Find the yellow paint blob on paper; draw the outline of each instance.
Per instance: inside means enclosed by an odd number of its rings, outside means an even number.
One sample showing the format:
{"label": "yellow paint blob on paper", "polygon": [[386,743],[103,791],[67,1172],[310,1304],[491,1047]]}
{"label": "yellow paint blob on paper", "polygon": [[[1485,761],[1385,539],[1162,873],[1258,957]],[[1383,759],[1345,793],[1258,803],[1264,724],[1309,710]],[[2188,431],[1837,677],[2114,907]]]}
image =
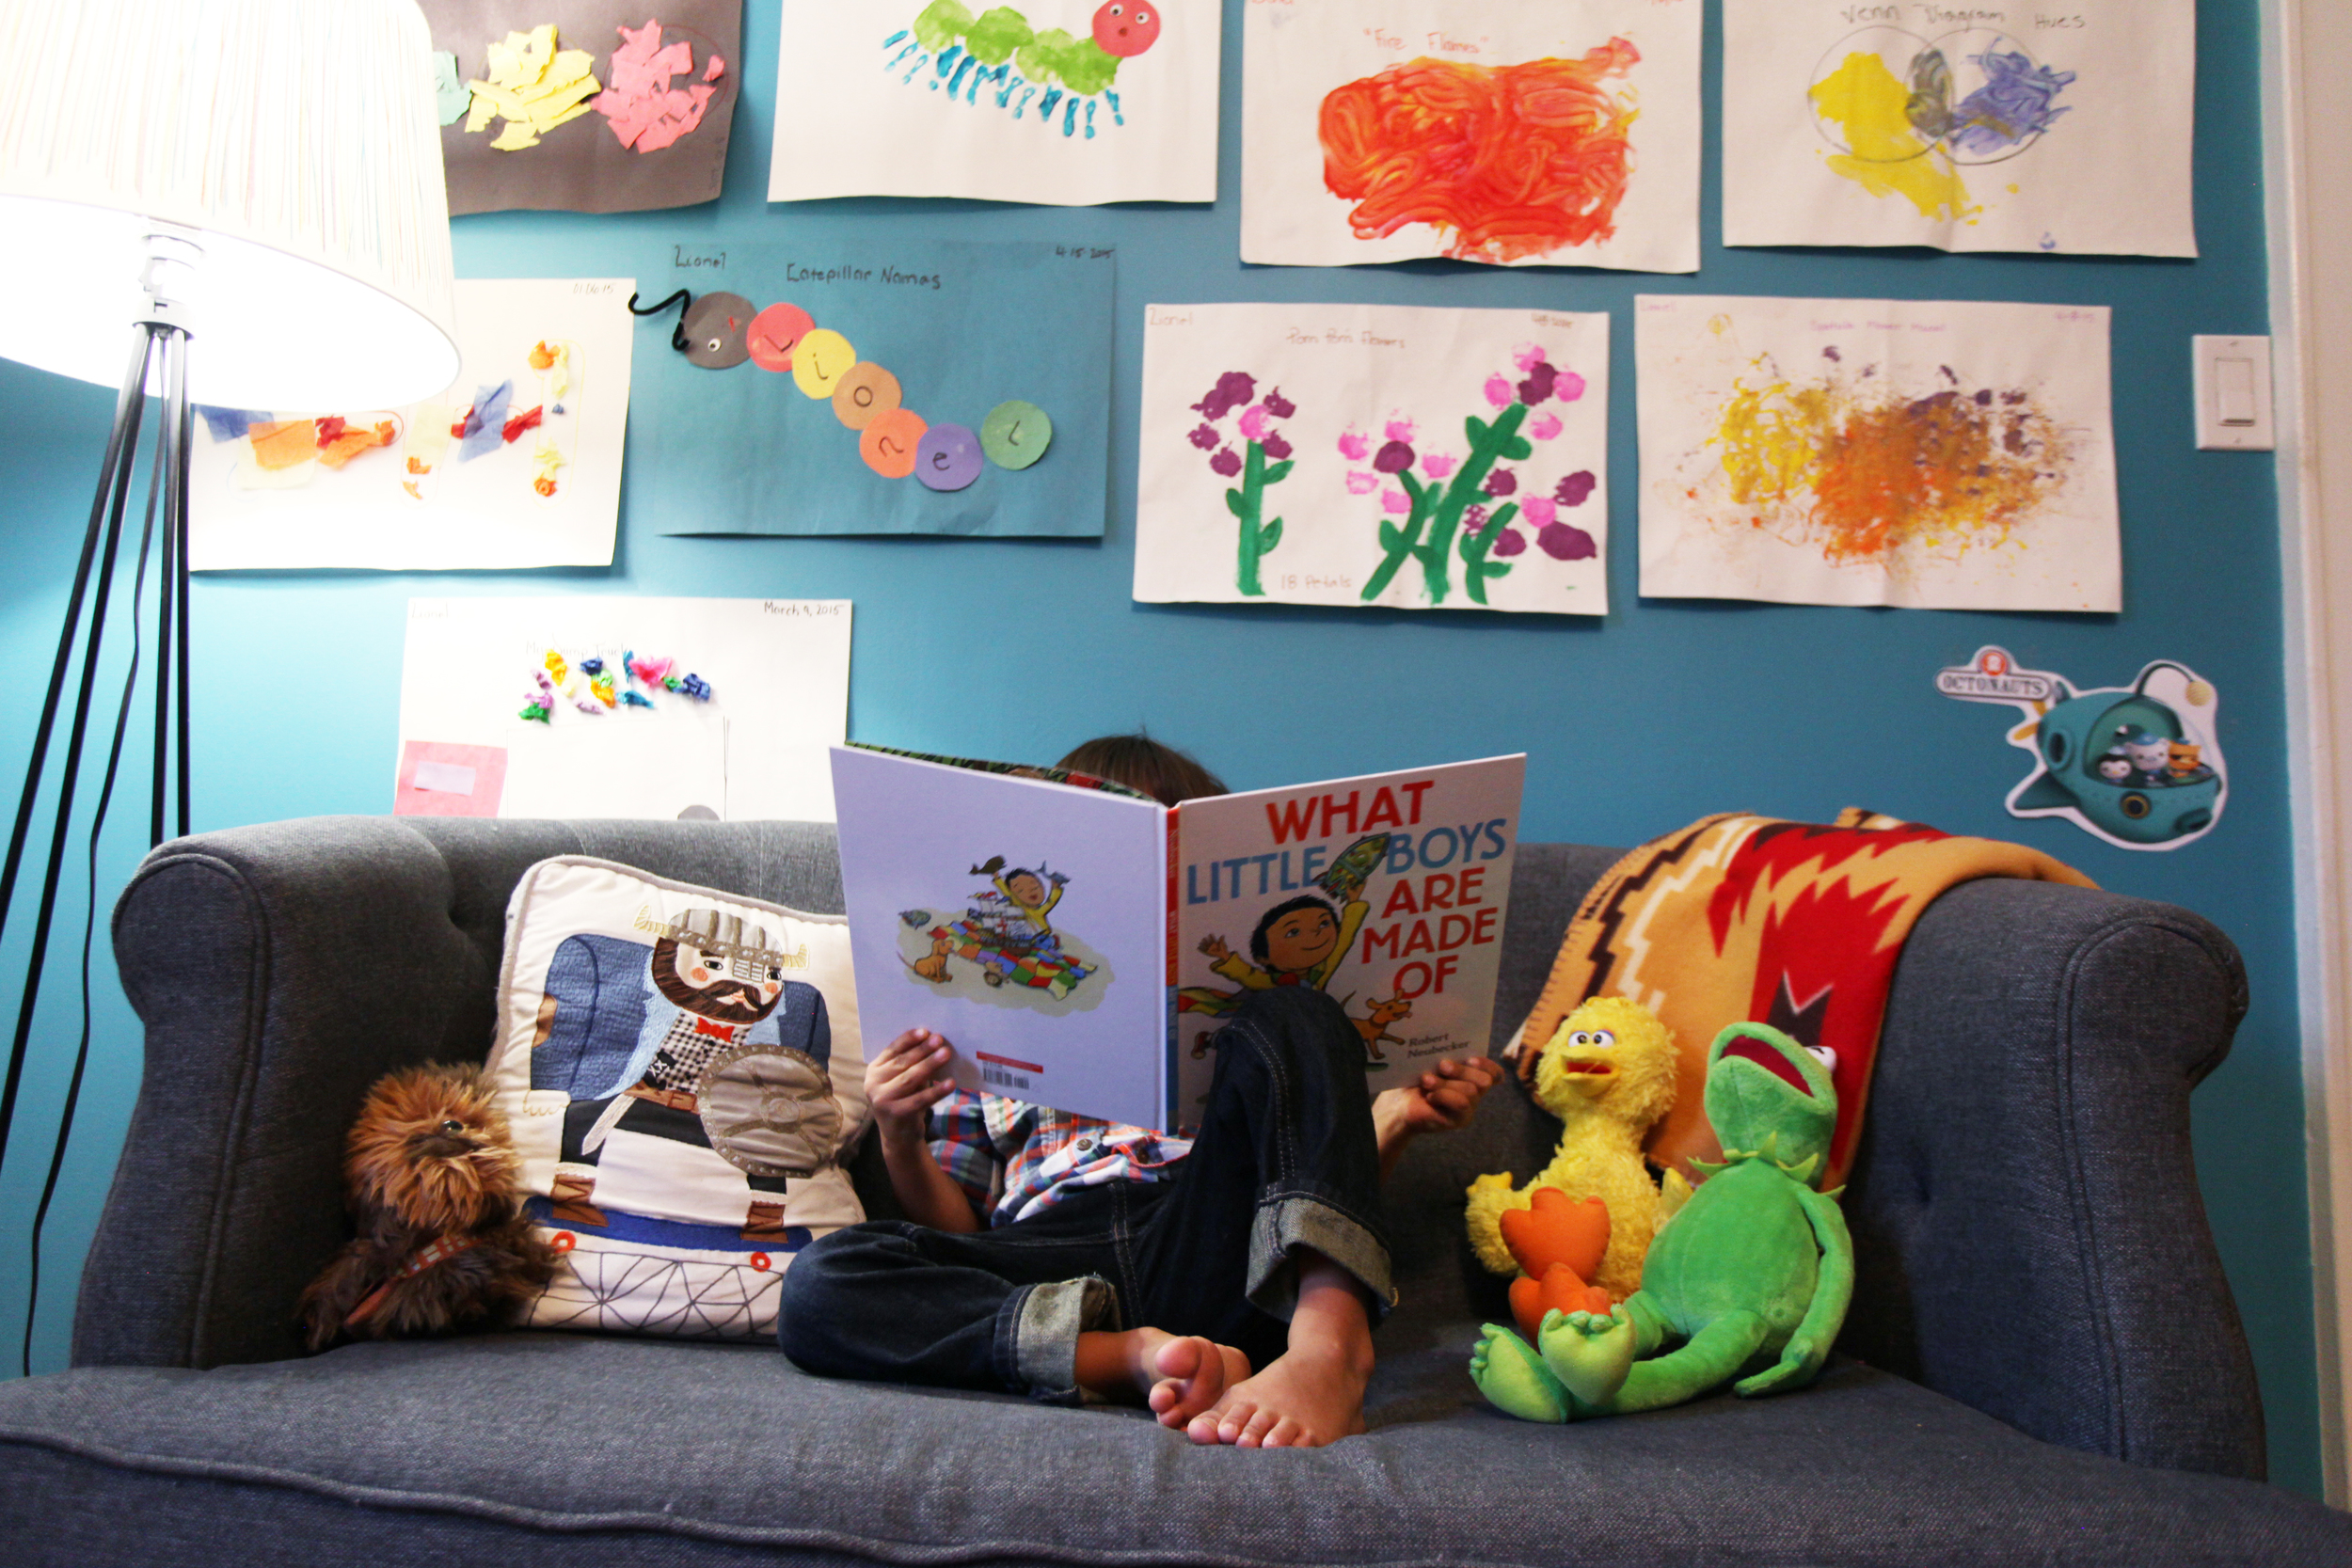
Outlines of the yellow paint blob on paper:
{"label": "yellow paint blob on paper", "polygon": [[1877,54],[1850,53],[1836,71],[1808,89],[1820,117],[1841,129],[1850,153],[1831,156],[1827,163],[1835,172],[1858,183],[1875,197],[1899,195],[1909,200],[1923,217],[1966,219],[1973,213],[1965,184],[1947,155],[1922,138],[1908,119],[1909,91]]}
{"label": "yellow paint blob on paper", "polygon": [[1856,384],[1832,379],[1806,385],[1779,380],[1758,388],[1736,381],[1709,444],[1719,447],[1726,492],[1743,523],[1808,544],[1829,565],[1884,562],[1899,551],[1955,551],[2004,545],[2062,489],[2078,450],[2074,435],[2046,414],[2030,392],[2014,388],[1948,389],[1915,398],[1896,395],[1882,383]]}

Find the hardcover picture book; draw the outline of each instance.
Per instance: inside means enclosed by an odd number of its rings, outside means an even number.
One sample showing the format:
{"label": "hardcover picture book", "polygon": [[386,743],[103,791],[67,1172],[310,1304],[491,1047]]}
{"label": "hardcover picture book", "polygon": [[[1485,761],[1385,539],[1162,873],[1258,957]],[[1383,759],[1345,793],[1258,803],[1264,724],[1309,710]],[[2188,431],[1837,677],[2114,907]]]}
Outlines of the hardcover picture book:
{"label": "hardcover picture book", "polygon": [[1119,1122],[1181,1132],[1196,1123],[1216,1067],[1210,1038],[1251,990],[1310,984],[1337,999],[1360,1036],[1374,1092],[1439,1059],[1486,1052],[1517,837],[1525,759],[1523,754],[1182,801],[1174,808],[1088,776],[846,746],[832,751],[841,863],[860,1014],[875,1051],[907,1028],[932,1028],[955,1044],[959,1085]]}

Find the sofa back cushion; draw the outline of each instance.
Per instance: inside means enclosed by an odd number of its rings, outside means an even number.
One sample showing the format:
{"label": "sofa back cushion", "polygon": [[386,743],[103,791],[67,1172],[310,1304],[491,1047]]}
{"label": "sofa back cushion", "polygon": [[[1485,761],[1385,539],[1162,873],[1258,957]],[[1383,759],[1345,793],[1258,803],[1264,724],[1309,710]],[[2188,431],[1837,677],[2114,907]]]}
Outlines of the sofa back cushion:
{"label": "sofa back cushion", "polygon": [[560,1253],[564,1266],[528,1313],[532,1326],[635,1331],[698,1338],[759,1339],[773,1333],[779,1275],[813,1238],[865,1217],[843,1161],[864,1132],[863,1061],[845,921],[670,880],[606,860],[561,855],[530,867],[509,903],[492,1068],[522,1155],[531,1217]]}

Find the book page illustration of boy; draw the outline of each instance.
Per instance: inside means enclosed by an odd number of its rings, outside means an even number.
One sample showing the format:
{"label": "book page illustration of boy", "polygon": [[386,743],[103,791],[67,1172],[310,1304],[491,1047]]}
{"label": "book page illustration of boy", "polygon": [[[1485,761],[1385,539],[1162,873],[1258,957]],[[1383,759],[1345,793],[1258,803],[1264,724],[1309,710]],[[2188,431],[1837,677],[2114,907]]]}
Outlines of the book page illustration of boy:
{"label": "book page illustration of boy", "polygon": [[[1374,834],[1355,841],[1315,882],[1330,898],[1302,894],[1272,907],[1260,919],[1248,941],[1248,958],[1234,952],[1220,935],[1203,938],[1199,950],[1212,959],[1213,972],[1245,989],[1230,991],[1205,987],[1185,987],[1179,990],[1179,1010],[1218,1017],[1232,1010],[1249,990],[1301,984],[1323,990],[1345,957],[1370,911],[1363,894],[1367,879],[1388,855],[1389,834]],[[1195,1038],[1194,1056],[1205,1054],[1206,1033]]]}
{"label": "book page illustration of boy", "polygon": [[[1082,984],[1106,968],[1101,957],[1069,940],[1052,925],[1051,914],[1063,898],[1071,878],[1040,863],[1037,868],[1009,866],[1004,856],[996,854],[966,874],[990,877],[991,887],[969,895],[963,918],[948,922],[925,910],[901,911],[901,957],[913,982],[962,988],[962,981],[975,973],[984,987],[983,1000],[1009,999],[1051,1012],[1065,1010],[1055,1004],[1089,1007],[1108,978],[1082,990]],[[971,968],[960,971],[950,961],[961,958]],[[909,952],[909,939],[921,945]]]}

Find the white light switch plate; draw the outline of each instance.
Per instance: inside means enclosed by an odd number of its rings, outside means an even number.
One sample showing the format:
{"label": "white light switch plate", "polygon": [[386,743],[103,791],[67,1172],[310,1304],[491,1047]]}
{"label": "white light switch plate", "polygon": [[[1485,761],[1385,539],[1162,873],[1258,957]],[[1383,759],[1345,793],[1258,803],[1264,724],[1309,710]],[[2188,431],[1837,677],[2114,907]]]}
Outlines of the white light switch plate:
{"label": "white light switch plate", "polygon": [[2271,371],[2271,344],[2268,337],[2194,336],[2193,341],[2196,443],[2200,450],[2266,451],[2275,447]]}

